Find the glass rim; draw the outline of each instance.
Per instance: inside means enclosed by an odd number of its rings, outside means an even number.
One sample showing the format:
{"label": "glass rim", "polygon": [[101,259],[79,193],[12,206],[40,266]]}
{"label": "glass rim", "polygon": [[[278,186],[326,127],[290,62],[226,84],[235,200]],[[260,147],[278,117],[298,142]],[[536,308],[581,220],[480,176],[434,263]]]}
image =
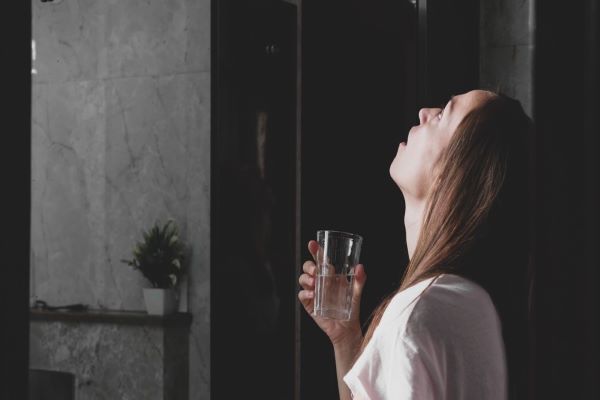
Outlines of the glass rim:
{"label": "glass rim", "polygon": [[336,230],[326,229],[321,229],[317,230],[317,236],[319,236],[319,233],[323,233],[327,232],[329,234],[327,235],[334,234],[334,236],[339,236],[347,238],[351,238],[353,239],[362,241],[364,239],[361,235],[349,232]]}

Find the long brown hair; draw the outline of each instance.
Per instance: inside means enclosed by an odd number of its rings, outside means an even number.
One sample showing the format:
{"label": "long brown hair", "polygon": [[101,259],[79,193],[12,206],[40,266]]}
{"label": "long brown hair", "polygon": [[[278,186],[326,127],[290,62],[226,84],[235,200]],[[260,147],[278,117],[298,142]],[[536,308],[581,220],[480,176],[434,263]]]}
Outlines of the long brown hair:
{"label": "long brown hair", "polygon": [[530,259],[530,240],[532,229],[530,214],[532,192],[528,190],[533,166],[531,155],[534,126],[518,101],[498,92],[465,116],[455,131],[451,142],[441,154],[434,167],[435,183],[431,186],[427,199],[426,211],[414,253],[405,270],[399,288],[385,298],[373,312],[359,352],[356,357],[360,355],[371,338],[388,304],[397,293],[421,281],[447,273],[463,276],[481,285],[490,295],[501,319],[508,364],[510,399],[526,398],[529,360],[529,334],[528,319],[530,304],[529,296],[533,277]]}

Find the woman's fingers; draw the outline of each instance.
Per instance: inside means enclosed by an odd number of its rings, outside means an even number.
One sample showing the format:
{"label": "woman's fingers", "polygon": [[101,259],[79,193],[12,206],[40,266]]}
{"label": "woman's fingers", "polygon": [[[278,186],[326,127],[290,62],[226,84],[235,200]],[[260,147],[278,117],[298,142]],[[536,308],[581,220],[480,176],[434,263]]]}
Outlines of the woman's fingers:
{"label": "woman's fingers", "polygon": [[307,274],[302,274],[299,278],[299,282],[302,287],[307,290],[314,290],[314,278]]}
{"label": "woman's fingers", "polygon": [[312,301],[312,300],[314,297],[314,291],[308,290],[300,290],[298,294],[299,299],[304,302],[305,301]]}
{"label": "woman's fingers", "polygon": [[[304,273],[299,278],[299,282],[303,290],[298,291],[298,297],[307,312],[312,314],[313,308],[313,304],[315,284],[315,280],[316,266],[314,261],[304,261],[303,268]],[[317,254],[319,247],[318,242],[311,240],[308,244],[308,249],[315,262],[317,259]]]}
{"label": "woman's fingers", "polygon": [[317,254],[319,249],[319,245],[317,241],[313,240],[310,240],[308,243],[308,249],[310,253],[315,261],[317,260]]}
{"label": "woman's fingers", "polygon": [[316,266],[314,262],[310,261],[306,261],[303,265],[303,271],[308,274],[312,276],[314,276],[316,268]]}
{"label": "woman's fingers", "polygon": [[307,312],[311,313],[313,308],[312,304],[314,296],[314,291],[306,290],[300,290],[298,294],[298,298],[305,308]]}

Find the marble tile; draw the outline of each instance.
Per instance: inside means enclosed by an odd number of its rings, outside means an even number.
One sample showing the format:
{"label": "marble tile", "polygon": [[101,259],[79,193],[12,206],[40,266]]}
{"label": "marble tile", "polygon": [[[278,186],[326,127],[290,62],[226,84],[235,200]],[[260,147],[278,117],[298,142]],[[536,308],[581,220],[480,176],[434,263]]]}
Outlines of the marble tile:
{"label": "marble tile", "polygon": [[189,72],[207,72],[210,68],[210,0],[174,0],[167,2],[159,0],[96,1],[92,0],[66,1],[57,4],[32,1],[33,27],[32,36],[36,43],[36,59],[33,66],[38,72],[33,81],[38,83],[98,79],[117,77],[151,76]]}
{"label": "marble tile", "polygon": [[520,101],[526,113],[532,117],[532,100],[533,92],[532,75],[533,45],[518,45],[516,46],[490,47],[482,51],[480,61],[480,82],[481,86],[490,89],[495,89],[499,85],[501,91],[510,96],[515,98]]}
{"label": "marble tile", "polygon": [[97,285],[99,275],[103,276],[105,267],[102,258],[101,238],[104,234],[104,133],[104,85],[100,82],[68,82],[57,84],[34,85],[32,146],[32,260],[35,270],[35,295],[56,304],[79,302],[93,304],[100,293],[102,285]]}
{"label": "marble tile", "polygon": [[31,163],[31,199],[32,203],[30,241],[31,241],[30,254],[30,296],[34,298],[37,296],[38,275],[45,273],[48,277],[47,269],[41,270],[47,265],[48,255],[48,249],[44,238],[45,232],[42,227],[41,199],[46,180],[46,171],[45,167],[48,163],[48,144],[46,139],[47,123],[47,99],[46,85],[42,84],[32,84],[31,125],[31,137],[32,145],[31,154],[32,158]]}
{"label": "marble tile", "polygon": [[533,0],[490,0],[480,2],[481,34],[481,38],[480,42],[482,47],[492,46],[513,45],[526,45],[533,44],[532,29],[533,22],[531,9]]}
{"label": "marble tile", "polygon": [[107,75],[112,77],[141,76],[188,72],[205,72],[209,70],[210,62],[210,22],[210,2],[193,0],[172,0],[167,2],[163,0],[110,0],[107,9],[106,49],[107,55]]}
{"label": "marble tile", "polygon": [[[207,106],[208,96],[202,92],[201,82],[209,80],[207,74],[187,74],[153,78],[121,78],[109,83],[107,89],[107,150],[106,187],[107,228],[110,234],[106,239],[106,250],[110,259],[115,260],[128,257],[135,242],[140,239],[140,232],[156,221],[164,222],[168,218],[173,218],[177,221],[182,238],[188,242],[190,253],[188,267],[196,268],[198,264],[194,257],[197,252],[201,252],[201,243],[208,243],[208,236],[197,241],[189,227],[194,226],[198,218],[193,216],[207,206],[208,191],[201,192],[201,197],[191,197],[196,186],[202,187],[204,177],[209,169],[192,169],[209,157],[210,145],[206,142],[204,147],[193,146],[198,139],[209,136]],[[139,295],[127,289],[137,286],[134,282],[130,282],[128,273],[115,267],[113,272],[118,290],[122,297],[121,307],[127,309],[137,306]],[[204,218],[201,223],[208,224],[208,219]],[[118,305],[109,303],[110,308]]]}
{"label": "marble tile", "polygon": [[186,8],[185,16],[186,20],[186,34],[185,38],[186,44],[184,56],[183,60],[185,67],[184,71],[194,71],[209,72],[211,63],[211,0],[186,0],[185,4]]}
{"label": "marble tile", "polygon": [[141,288],[148,285],[139,273],[119,261],[124,258],[130,258],[133,245],[141,238],[141,232],[155,221],[164,222],[170,216],[177,220],[183,239],[187,236],[188,223],[195,227],[190,233],[190,265],[207,264],[209,210],[208,205],[209,194],[208,181],[210,158],[208,94],[209,90],[207,73],[149,78],[129,78],[114,80],[34,85],[33,121],[32,208],[32,258],[35,295],[54,304],[82,302],[94,306],[115,309],[143,309]]}
{"label": "marble tile", "polygon": [[58,4],[48,3],[43,3],[38,0],[32,0],[32,38],[36,43],[36,59],[33,63],[33,67],[37,70],[37,74],[33,76],[33,83],[62,82],[70,80],[88,80],[98,78],[105,46],[105,26],[106,2],[92,0],[64,1]]}
{"label": "marble tile", "polygon": [[196,134],[191,135],[188,143],[190,154],[198,155],[187,159],[186,168],[188,172],[187,179],[187,185],[190,189],[190,200],[188,204],[188,235],[190,242],[195,244],[190,260],[193,267],[190,271],[189,280],[188,307],[193,316],[190,337],[190,370],[194,379],[190,379],[190,393],[202,400],[210,398],[210,201],[210,174],[205,173],[210,170],[211,161],[210,156],[210,74],[202,74],[193,84],[193,96],[189,96],[198,111],[189,115],[192,120],[191,125],[198,127]]}
{"label": "marble tile", "polygon": [[180,310],[194,313],[189,352],[191,375],[198,378],[189,380],[190,398],[209,398],[210,323],[210,0],[85,0],[44,3],[33,1],[33,38],[36,42],[32,95],[32,169],[31,294],[52,304],[84,303],[96,308],[144,310],[142,290],[148,283],[139,272],[120,262],[124,258],[130,258],[133,245],[154,221],[163,222],[170,216],[177,221],[183,238],[190,244],[189,275],[182,283]]}
{"label": "marble tile", "polygon": [[189,266],[206,269],[193,278],[201,283],[208,280],[209,217],[210,132],[209,127],[209,74],[186,74],[153,78],[147,77],[34,85],[32,192],[32,257],[35,295],[54,304],[82,302],[93,306],[114,309],[144,309],[141,288],[149,285],[139,273],[119,261],[130,257],[135,242],[141,239],[141,231],[147,229],[156,221],[161,223],[171,216],[177,221],[183,238],[190,238]]}

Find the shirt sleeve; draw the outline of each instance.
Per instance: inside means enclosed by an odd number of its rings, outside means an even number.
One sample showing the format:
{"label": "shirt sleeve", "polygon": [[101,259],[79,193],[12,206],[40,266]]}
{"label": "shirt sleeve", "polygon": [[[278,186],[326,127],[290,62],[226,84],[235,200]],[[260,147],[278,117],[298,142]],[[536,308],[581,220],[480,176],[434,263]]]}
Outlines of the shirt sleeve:
{"label": "shirt sleeve", "polygon": [[355,400],[437,400],[443,398],[443,378],[440,372],[439,363],[439,357],[430,335],[420,329],[416,331],[419,335],[408,334],[404,329],[392,329],[388,328],[380,335],[374,336],[352,368],[343,378],[351,391]]}

